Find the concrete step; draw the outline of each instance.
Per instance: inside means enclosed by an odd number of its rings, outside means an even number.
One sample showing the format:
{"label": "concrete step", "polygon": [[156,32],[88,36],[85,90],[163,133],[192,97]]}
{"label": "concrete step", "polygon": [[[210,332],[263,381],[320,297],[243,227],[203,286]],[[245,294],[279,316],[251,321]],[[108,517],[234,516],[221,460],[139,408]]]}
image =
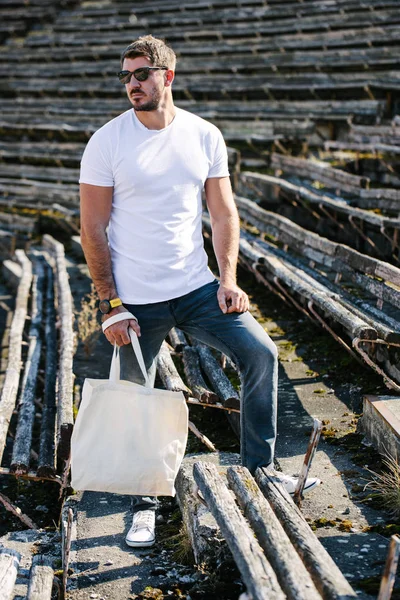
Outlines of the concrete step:
{"label": "concrete step", "polygon": [[380,453],[384,455],[389,455],[398,461],[400,456],[400,396],[365,396],[363,400],[363,415],[360,426],[367,438]]}

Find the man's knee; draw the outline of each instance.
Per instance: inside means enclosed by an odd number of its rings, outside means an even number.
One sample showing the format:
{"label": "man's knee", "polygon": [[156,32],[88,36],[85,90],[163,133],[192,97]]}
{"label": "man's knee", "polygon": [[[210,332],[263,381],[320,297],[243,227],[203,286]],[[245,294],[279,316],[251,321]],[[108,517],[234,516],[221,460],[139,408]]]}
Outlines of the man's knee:
{"label": "man's knee", "polygon": [[260,341],[247,347],[242,349],[240,353],[239,361],[244,370],[265,369],[274,371],[277,367],[278,361],[278,352],[276,346],[268,337],[266,341]]}

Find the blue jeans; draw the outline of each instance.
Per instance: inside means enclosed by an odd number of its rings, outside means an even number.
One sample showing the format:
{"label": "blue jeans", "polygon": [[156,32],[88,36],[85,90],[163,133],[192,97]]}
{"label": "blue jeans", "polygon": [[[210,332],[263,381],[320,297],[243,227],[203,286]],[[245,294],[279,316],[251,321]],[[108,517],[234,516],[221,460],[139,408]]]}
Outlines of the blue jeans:
{"label": "blue jeans", "polygon": [[[177,327],[187,334],[227,355],[239,368],[241,380],[241,463],[254,473],[257,467],[270,465],[273,461],[276,433],[278,363],[276,346],[260,324],[253,318],[249,312],[224,314],[219,307],[217,296],[219,282],[215,280],[198,289],[180,297],[167,301],[143,305],[125,305],[125,307],[137,317],[141,330],[140,344],[146,366],[150,377],[154,377],[156,366],[156,358],[162,343],[171,329]],[[120,348],[121,368],[121,379],[142,383],[143,379],[131,346],[127,345]],[[134,510],[142,509],[143,499],[134,496],[133,503]]]}

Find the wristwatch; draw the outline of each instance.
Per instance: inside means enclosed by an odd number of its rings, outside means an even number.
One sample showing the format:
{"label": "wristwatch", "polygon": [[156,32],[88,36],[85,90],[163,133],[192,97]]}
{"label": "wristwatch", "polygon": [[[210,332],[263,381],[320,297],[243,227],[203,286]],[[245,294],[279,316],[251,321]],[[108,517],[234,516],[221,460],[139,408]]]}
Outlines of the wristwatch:
{"label": "wristwatch", "polygon": [[99,309],[102,314],[108,314],[112,309],[122,305],[122,302],[120,298],[113,298],[115,299],[107,300],[109,299],[104,299],[99,302]]}

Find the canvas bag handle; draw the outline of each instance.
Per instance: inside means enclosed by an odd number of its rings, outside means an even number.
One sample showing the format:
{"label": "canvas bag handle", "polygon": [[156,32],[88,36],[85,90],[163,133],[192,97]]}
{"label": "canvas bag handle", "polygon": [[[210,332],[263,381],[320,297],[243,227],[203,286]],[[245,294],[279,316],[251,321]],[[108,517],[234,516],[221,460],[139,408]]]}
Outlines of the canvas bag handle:
{"label": "canvas bag handle", "polygon": [[[149,380],[138,338],[135,332],[131,327],[128,331],[130,338],[132,347],[145,381],[145,387],[152,388],[152,386]],[[120,380],[120,351],[119,346],[115,343],[110,369],[109,379],[114,383],[118,383]],[[103,324],[103,332],[108,327],[114,323],[123,320],[137,319],[131,313],[128,312],[124,313],[120,313],[106,320]],[[104,324],[108,326],[104,327]]]}

